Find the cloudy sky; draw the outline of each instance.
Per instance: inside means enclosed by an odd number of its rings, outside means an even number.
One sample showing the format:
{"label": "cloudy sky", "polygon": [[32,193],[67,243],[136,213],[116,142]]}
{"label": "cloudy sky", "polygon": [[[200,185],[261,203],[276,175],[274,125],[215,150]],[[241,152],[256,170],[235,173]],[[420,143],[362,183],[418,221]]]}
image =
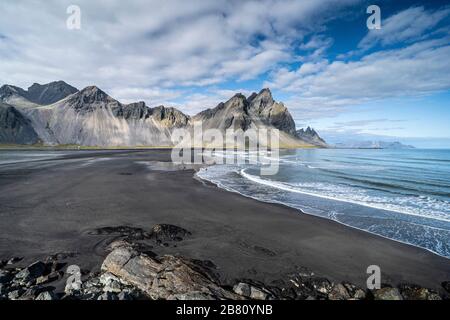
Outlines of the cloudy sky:
{"label": "cloudy sky", "polygon": [[[284,102],[292,113],[298,127],[312,125],[326,136],[348,135],[365,137],[376,136],[390,137],[425,146],[433,140],[433,146],[450,146],[450,6],[444,1],[406,1],[320,0],[264,0],[258,1],[210,0],[109,1],[61,0],[2,0],[0,4],[0,82],[26,87],[35,82],[44,83],[61,79],[79,88],[95,84],[120,101],[127,102],[144,100],[151,106],[163,104],[177,107],[186,113],[193,114],[227,99],[236,92],[247,94],[270,86],[276,99]],[[368,30],[366,8],[375,3],[381,8],[381,30]],[[81,10],[81,30],[67,29],[67,7],[77,5]]]}

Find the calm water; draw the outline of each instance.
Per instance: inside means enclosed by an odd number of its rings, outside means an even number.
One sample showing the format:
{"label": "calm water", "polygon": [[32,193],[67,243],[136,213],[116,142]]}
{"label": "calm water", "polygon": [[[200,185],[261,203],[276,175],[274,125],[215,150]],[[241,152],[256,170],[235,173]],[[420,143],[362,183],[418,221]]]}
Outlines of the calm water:
{"label": "calm water", "polygon": [[[272,176],[260,176],[259,165],[216,165],[200,171],[198,175],[202,178],[217,184],[221,187],[263,201],[281,203],[301,210],[307,213],[331,219],[356,228],[427,249],[446,257],[450,258],[450,150],[360,150],[317,149],[313,150],[297,150],[281,153],[279,173]],[[240,157],[248,157],[253,155],[240,153]]]}

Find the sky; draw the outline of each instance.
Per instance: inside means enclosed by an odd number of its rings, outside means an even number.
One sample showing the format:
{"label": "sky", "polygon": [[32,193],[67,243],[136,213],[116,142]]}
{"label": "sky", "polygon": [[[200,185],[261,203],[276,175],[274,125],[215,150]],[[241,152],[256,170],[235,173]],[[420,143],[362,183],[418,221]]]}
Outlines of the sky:
{"label": "sky", "polygon": [[[63,80],[81,89],[90,85],[96,85],[121,102],[145,101],[149,106],[163,105],[174,106],[191,115],[227,100],[238,91],[246,95],[269,86],[275,99],[284,103],[292,114],[298,128],[310,125],[326,138],[337,138],[398,140],[421,147],[450,147],[450,6],[447,1],[285,0],[236,1],[232,0],[159,0],[100,1],[74,0],[1,0],[0,5],[0,83],[28,88],[31,84]],[[366,22],[370,15],[366,11],[369,5],[379,5],[382,28],[369,30]],[[67,20],[73,18],[73,11],[67,12],[69,5],[79,6],[80,14],[80,29],[67,28]]]}

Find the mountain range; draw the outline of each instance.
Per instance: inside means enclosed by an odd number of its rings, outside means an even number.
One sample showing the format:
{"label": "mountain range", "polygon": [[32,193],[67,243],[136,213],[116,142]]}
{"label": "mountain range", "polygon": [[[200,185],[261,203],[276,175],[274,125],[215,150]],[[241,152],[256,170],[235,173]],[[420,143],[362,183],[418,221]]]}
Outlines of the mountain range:
{"label": "mountain range", "polygon": [[[107,147],[152,147],[173,146],[171,135],[177,127],[191,130],[201,123],[203,130],[216,129],[223,133],[230,129],[239,134],[244,134],[250,129],[268,129],[275,128],[280,130],[280,147],[289,148],[313,146],[326,147],[326,142],[311,128],[296,130],[295,123],[290,113],[283,103],[274,101],[270,89],[264,89],[247,97],[241,94],[237,94],[227,101],[220,104],[214,108],[205,110],[194,116],[188,116],[175,108],[162,106],[151,108],[143,102],[124,104],[114,99],[96,86],[90,86],[80,90],[62,81],[58,81],[42,85],[35,83],[26,90],[12,85],[5,85],[0,88],[0,144],[16,144],[73,145]],[[212,142],[204,147],[219,147]]]}
{"label": "mountain range", "polygon": [[337,143],[333,146],[336,148],[340,148],[363,149],[414,149],[415,147],[410,145],[406,145],[400,142],[396,141],[392,142],[384,141],[346,141],[348,142],[343,142]]}

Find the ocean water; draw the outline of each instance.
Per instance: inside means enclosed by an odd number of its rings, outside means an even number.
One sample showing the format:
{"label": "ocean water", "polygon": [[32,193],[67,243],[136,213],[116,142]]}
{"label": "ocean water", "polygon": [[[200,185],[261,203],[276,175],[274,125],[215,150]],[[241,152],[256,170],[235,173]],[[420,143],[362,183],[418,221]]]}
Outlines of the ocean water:
{"label": "ocean water", "polygon": [[[210,181],[225,189],[266,202],[281,203],[300,210],[305,213],[327,218],[343,224],[395,240],[424,248],[450,259],[450,150],[427,150],[423,149],[395,150],[312,149],[302,150],[282,151],[278,160],[279,170],[275,175],[265,176],[260,174],[260,163],[237,165],[214,165],[203,169],[197,174],[200,178]],[[254,160],[258,155],[254,153],[239,152],[235,154],[216,154],[215,157],[237,157]],[[265,158],[271,158],[269,153]]]}

